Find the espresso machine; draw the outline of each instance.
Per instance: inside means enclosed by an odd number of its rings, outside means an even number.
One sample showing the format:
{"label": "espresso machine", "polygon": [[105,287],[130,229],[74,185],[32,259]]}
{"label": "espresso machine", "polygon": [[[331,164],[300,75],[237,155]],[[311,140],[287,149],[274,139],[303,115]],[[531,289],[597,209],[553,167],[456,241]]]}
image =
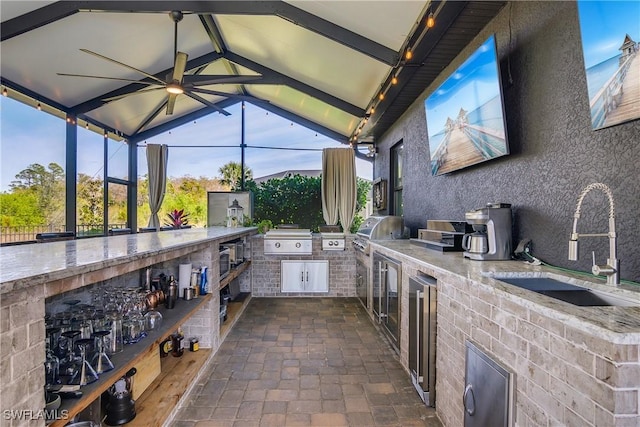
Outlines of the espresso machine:
{"label": "espresso machine", "polygon": [[465,219],[472,227],[475,232],[465,234],[462,241],[462,246],[464,250],[463,256],[475,260],[507,260],[511,259],[512,249],[512,219],[511,205],[502,203],[489,203],[486,207],[471,211],[465,213]]}

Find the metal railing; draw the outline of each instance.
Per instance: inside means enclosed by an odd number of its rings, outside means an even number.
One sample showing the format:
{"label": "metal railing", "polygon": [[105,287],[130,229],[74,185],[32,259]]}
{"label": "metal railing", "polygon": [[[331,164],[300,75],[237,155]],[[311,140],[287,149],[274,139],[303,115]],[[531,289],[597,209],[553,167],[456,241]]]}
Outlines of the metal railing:
{"label": "metal railing", "polygon": [[[66,226],[51,224],[49,225],[10,226],[0,226],[0,244],[5,244],[27,242],[35,241],[37,234],[42,233],[61,232],[66,231]],[[76,234],[77,238],[99,236],[104,236],[105,232],[102,225],[79,224],[76,228]],[[120,223],[108,224],[108,229],[117,228],[126,228],[128,224]]]}

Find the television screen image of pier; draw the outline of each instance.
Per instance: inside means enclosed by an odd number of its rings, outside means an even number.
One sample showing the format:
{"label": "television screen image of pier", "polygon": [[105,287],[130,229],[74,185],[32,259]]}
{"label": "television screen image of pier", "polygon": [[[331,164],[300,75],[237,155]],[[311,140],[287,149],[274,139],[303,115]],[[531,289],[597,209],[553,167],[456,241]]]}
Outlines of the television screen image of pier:
{"label": "television screen image of pier", "polygon": [[432,175],[438,175],[446,173],[508,154],[508,147],[504,127],[501,99],[498,95],[472,112],[467,112],[461,107],[456,117],[448,117],[444,129],[429,137],[429,143],[431,150],[431,167]]}

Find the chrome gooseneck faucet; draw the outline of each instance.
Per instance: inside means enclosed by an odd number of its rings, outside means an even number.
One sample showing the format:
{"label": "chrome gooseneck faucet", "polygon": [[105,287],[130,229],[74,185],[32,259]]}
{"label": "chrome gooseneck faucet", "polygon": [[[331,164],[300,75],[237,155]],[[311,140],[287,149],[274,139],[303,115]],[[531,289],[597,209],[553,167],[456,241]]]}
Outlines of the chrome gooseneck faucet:
{"label": "chrome gooseneck faucet", "polygon": [[[610,254],[606,265],[600,265],[596,264],[595,253],[593,253],[593,258],[592,273],[595,275],[603,275],[607,276],[607,284],[620,285],[620,261],[617,257],[617,240],[615,229],[614,201],[612,192],[608,186],[602,183],[592,183],[585,188],[580,194],[578,198],[577,207],[574,216],[573,227],[569,243],[569,252],[568,259],[572,261],[578,260],[578,239],[582,237],[608,237],[609,241]],[[605,193],[609,200],[609,229],[608,233],[601,233],[589,234],[577,232],[577,224],[580,217],[582,204],[585,197],[593,189],[598,189]]]}

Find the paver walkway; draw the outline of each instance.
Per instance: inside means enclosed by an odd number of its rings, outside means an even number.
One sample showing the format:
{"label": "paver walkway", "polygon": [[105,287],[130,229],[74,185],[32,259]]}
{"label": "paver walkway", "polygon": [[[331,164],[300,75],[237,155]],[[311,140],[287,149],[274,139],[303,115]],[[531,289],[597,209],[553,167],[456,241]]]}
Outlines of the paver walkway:
{"label": "paver walkway", "polygon": [[254,426],[419,426],[442,427],[433,408],[427,408],[419,398],[390,345],[372,323],[356,298],[253,298],[246,310],[219,349],[209,370],[193,391],[188,404],[181,409],[173,423],[175,427]]}

